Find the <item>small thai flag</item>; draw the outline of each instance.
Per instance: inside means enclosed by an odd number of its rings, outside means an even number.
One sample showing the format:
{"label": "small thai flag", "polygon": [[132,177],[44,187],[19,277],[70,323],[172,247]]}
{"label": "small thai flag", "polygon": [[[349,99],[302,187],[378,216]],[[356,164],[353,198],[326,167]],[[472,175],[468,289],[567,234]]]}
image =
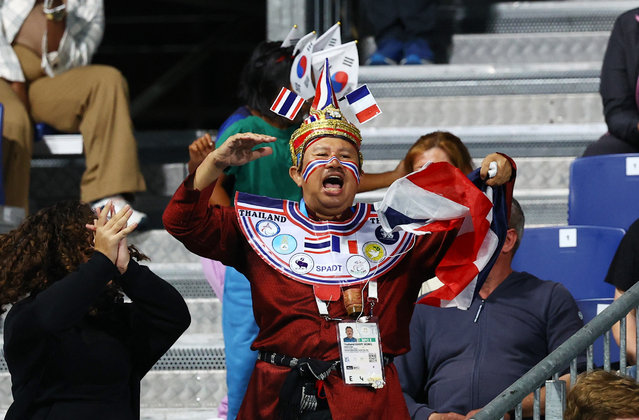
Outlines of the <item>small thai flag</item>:
{"label": "small thai flag", "polygon": [[374,98],[365,84],[345,96],[348,103],[351,107],[359,122],[364,123],[381,114],[381,111]]}
{"label": "small thai flag", "polygon": [[338,107],[337,99],[334,92],[331,79],[329,60],[326,57],[325,63],[317,82],[316,92],[312,107],[317,110],[322,110],[331,105]]}
{"label": "small thai flag", "polygon": [[333,242],[330,235],[320,235],[322,236],[308,237],[304,237],[304,244],[305,252],[310,253],[318,254],[322,254],[331,252],[332,244]]}
{"label": "small thai flag", "polygon": [[282,88],[277,98],[270,108],[270,110],[290,120],[294,119],[304,103],[304,99],[286,88]]}

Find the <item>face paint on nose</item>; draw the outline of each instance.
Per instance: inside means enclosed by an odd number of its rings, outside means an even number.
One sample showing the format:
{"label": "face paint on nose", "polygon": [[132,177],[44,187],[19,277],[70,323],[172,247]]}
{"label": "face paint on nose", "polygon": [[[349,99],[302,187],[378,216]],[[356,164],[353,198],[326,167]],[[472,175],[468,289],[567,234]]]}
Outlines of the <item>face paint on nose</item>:
{"label": "face paint on nose", "polygon": [[315,170],[319,168],[327,165],[334,161],[339,162],[342,166],[346,168],[348,172],[352,174],[356,180],[357,184],[361,183],[360,182],[360,176],[359,167],[355,163],[351,162],[344,162],[334,156],[327,160],[320,159],[309,162],[303,174],[303,178],[305,182],[308,182],[308,179]]}

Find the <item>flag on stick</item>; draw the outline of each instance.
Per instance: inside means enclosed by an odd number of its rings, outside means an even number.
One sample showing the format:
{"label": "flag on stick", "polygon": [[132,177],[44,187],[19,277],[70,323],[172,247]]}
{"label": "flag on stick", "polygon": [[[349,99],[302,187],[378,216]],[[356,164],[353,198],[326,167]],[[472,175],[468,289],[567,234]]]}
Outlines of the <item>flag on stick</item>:
{"label": "flag on stick", "polygon": [[304,103],[304,99],[293,92],[285,88],[282,88],[278,96],[272,105],[270,110],[292,121],[296,116]]}
{"label": "flag on stick", "polygon": [[290,78],[291,86],[294,92],[306,99],[310,99],[315,94],[315,88],[313,84],[312,77],[311,56],[313,49],[313,44],[316,37],[315,32],[311,32],[300,39],[294,49],[294,59],[291,67]]}
{"label": "flag on stick", "polygon": [[294,25],[292,29],[289,32],[283,41],[281,45],[281,48],[285,48],[296,45],[299,41],[301,37],[301,34],[299,29],[297,25]]}
{"label": "flag on stick", "polygon": [[336,46],[341,44],[340,22],[338,22],[331,27],[315,41],[313,48],[313,52],[319,51]]}
{"label": "flag on stick", "polygon": [[360,123],[364,123],[381,114],[381,111],[374,98],[367,86],[368,85],[363,85],[346,95],[346,101],[353,111],[357,119]]}
{"label": "flag on stick", "polygon": [[322,50],[322,51],[312,53],[312,65],[314,74],[317,80],[319,74],[323,68],[325,60],[328,59],[331,64],[330,68],[332,79],[331,81],[336,95],[339,99],[347,93],[351,91],[357,86],[359,65],[359,60],[356,40],[351,42]]}

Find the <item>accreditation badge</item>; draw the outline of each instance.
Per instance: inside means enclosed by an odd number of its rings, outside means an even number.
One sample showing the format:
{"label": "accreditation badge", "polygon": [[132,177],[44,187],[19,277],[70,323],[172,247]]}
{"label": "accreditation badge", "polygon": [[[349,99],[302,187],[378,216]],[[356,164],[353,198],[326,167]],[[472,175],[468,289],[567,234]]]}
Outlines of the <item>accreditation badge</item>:
{"label": "accreditation badge", "polygon": [[378,325],[373,322],[339,322],[337,326],[342,374],[345,383],[349,385],[357,385],[370,386],[377,389],[382,388],[385,384],[382,350]]}

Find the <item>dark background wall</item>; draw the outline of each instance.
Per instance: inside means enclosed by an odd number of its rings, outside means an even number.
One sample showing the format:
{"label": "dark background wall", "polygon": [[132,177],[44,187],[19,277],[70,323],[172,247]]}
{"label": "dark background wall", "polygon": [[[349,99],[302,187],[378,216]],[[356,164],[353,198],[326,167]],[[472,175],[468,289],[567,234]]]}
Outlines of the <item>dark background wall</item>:
{"label": "dark background wall", "polygon": [[157,0],[105,0],[106,27],[103,41],[92,62],[113,65],[124,74],[129,83],[132,113],[137,130],[203,128],[216,128],[238,105],[235,92],[240,71],[254,46],[265,38],[266,4],[265,0],[181,0],[177,1]]}

